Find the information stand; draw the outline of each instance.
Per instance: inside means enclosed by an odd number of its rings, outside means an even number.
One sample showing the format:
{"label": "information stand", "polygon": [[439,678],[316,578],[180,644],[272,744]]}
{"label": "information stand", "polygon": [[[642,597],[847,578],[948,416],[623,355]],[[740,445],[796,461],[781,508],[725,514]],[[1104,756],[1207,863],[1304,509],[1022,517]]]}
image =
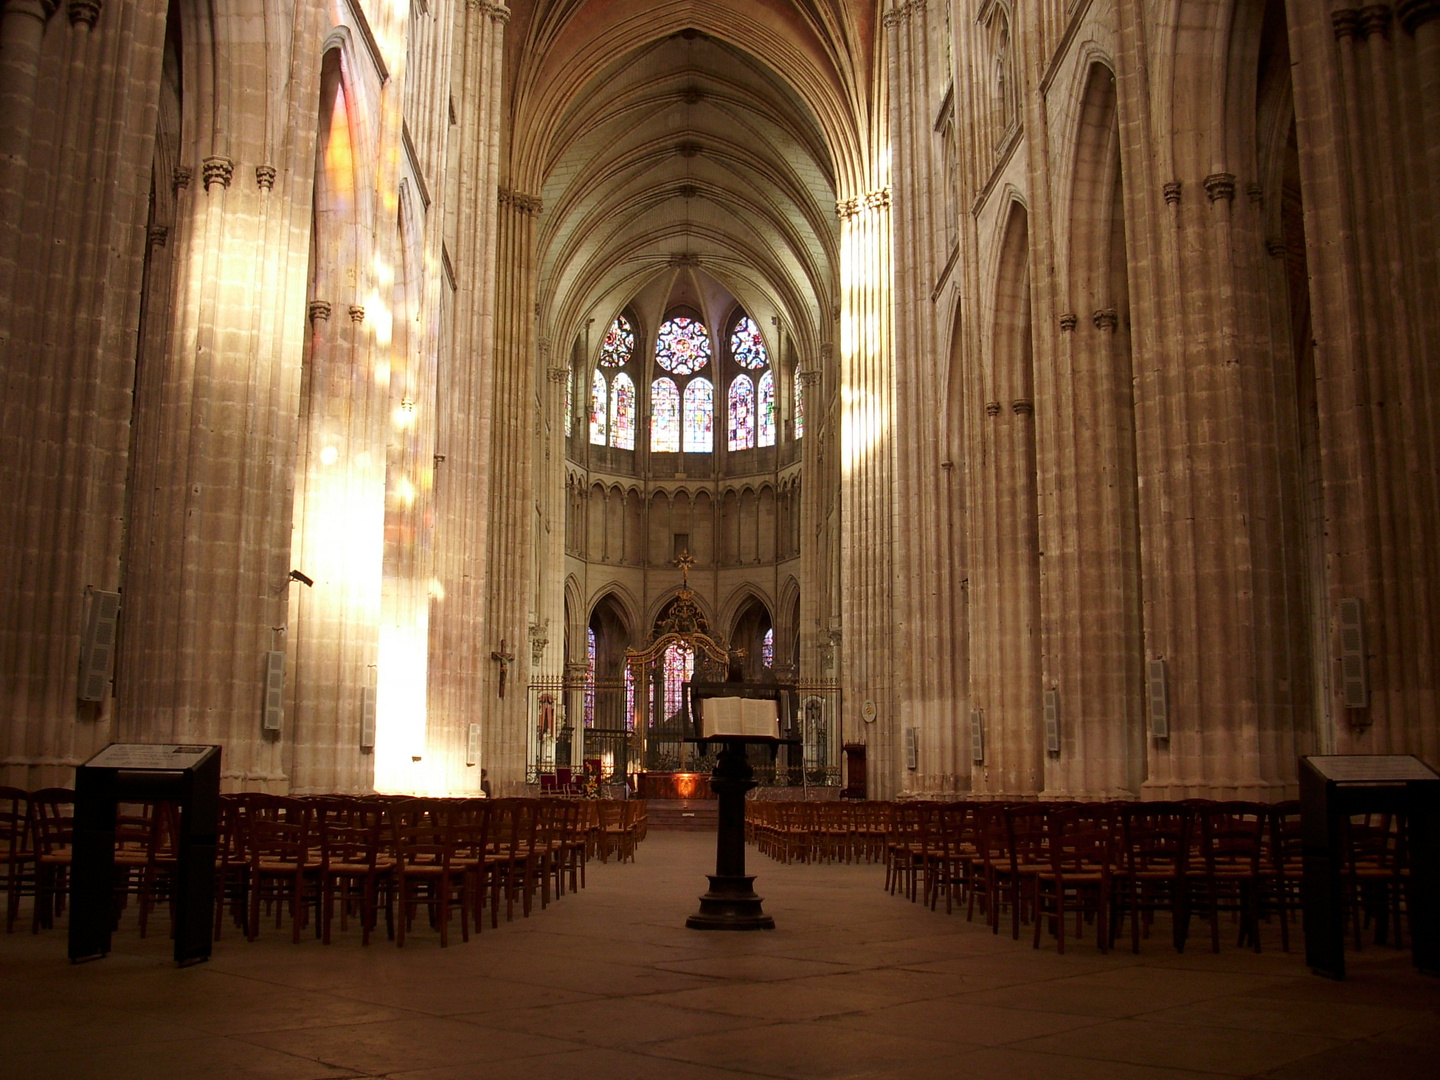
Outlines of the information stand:
{"label": "information stand", "polygon": [[[747,745],[767,745],[773,749],[799,741],[780,738],[779,731],[788,729],[787,718],[791,716],[796,687],[786,684],[752,684],[728,682],[691,682],[683,686],[686,714],[691,717],[697,737],[691,740],[703,748],[713,741],[723,746],[709,784],[718,797],[716,874],[707,875],[711,888],[700,898],[700,910],[686,919],[687,928],[705,930],[749,930],[774,929],[774,919],[762,911],[762,899],[753,890],[754,875],[745,874],[745,794],[756,786],[746,753]],[[705,731],[701,703],[708,698],[740,698],[776,701],[776,735],[718,735]]]}
{"label": "information stand", "polygon": [[218,827],[221,747],[194,745],[113,744],[77,769],[75,817],[70,893],[69,958],[74,962],[102,957],[110,951],[114,909],[114,850],[118,803],[170,800],[180,806],[175,881],[174,960],[182,966],[210,958],[214,904],[214,873]]}
{"label": "information stand", "polygon": [[1417,758],[1404,755],[1331,755],[1302,757],[1300,775],[1303,851],[1302,901],[1307,964],[1317,973],[1337,979],[1345,978],[1344,944],[1345,930],[1343,885],[1344,855],[1342,848],[1345,820],[1355,813],[1403,813],[1406,825],[1405,843],[1410,871],[1407,897],[1413,960],[1420,971],[1440,975],[1440,776]]}

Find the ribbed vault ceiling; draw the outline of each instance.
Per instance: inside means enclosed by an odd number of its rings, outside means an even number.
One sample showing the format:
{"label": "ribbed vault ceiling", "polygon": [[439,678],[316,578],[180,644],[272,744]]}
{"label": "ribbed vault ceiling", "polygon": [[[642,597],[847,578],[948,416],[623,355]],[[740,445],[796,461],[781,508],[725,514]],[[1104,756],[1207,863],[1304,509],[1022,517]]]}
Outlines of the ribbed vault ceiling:
{"label": "ribbed vault ceiling", "polygon": [[823,339],[835,303],[839,239],[836,215],[836,173],[825,137],[813,114],[787,80],[757,56],[708,34],[689,28],[664,34],[612,57],[573,95],[555,119],[543,164],[543,212],[539,221],[540,313],[552,341],[563,349],[590,319],[603,326],[625,305],[641,295],[667,294],[690,279],[714,279],[768,329],[772,316],[789,329],[803,350]]}

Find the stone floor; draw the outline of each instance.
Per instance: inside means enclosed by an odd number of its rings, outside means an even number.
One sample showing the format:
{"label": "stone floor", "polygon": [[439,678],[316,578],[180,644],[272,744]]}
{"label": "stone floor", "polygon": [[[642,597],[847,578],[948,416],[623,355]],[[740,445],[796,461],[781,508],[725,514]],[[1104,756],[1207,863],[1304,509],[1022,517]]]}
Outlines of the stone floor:
{"label": "stone floor", "polygon": [[1349,956],[1352,977],[1342,984],[1316,977],[1268,938],[1261,956],[1229,946],[1213,956],[1200,941],[1178,957],[1159,934],[1131,951],[1100,955],[1089,938],[1058,954],[885,894],[877,866],[782,866],[750,854],[776,931],[750,934],[698,933],[683,928],[713,857],[713,839],[697,834],[651,832],[634,864],[592,864],[588,889],[543,911],[442,951],[432,931],[418,929],[401,950],[382,942],[362,949],[354,929],[328,947],[267,929],[253,945],[228,932],[207,964],[176,970],[164,937],[142,941],[127,921],[109,958],[75,967],[66,962],[64,931],[0,935],[0,1074],[3,1080],[309,1078],[583,1078],[589,1080],[866,1077],[1138,1080],[1157,1077],[1396,1078],[1440,1077],[1440,980],[1415,975],[1407,954],[1373,946]]}

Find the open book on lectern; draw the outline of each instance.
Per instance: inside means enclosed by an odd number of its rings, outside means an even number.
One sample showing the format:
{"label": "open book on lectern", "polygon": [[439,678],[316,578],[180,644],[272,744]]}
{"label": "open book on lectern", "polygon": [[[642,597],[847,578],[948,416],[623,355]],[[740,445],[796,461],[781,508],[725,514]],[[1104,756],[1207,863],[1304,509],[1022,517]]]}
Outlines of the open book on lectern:
{"label": "open book on lectern", "polygon": [[701,739],[718,737],[779,738],[779,702],[774,699],[746,697],[707,697],[700,700]]}

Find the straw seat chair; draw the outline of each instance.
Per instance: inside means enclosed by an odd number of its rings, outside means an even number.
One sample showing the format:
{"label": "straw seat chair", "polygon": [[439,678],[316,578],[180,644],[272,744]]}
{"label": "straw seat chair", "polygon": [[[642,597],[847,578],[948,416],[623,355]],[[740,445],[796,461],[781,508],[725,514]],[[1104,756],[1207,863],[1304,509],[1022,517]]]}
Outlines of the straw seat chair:
{"label": "straw seat chair", "polygon": [[25,895],[34,895],[36,878],[36,856],[30,824],[30,796],[26,790],[0,785],[0,857],[3,861],[6,881],[6,932],[12,932],[18,917],[21,898]]}
{"label": "straw seat chair", "polygon": [[1121,813],[1120,845],[1116,859],[1116,920],[1128,914],[1131,920],[1132,950],[1138,954],[1142,930],[1147,937],[1155,912],[1168,911],[1172,918],[1172,940],[1176,952],[1183,952],[1187,937],[1189,916],[1187,871],[1189,863],[1191,814],[1186,807],[1177,803],[1152,802],[1125,805]]}
{"label": "straw seat chair", "polygon": [[68,888],[68,876],[72,858],[75,792],[71,789],[55,787],[32,792],[30,798],[30,827],[36,853],[35,898],[32,920],[32,932],[53,927],[55,917],[63,912]]}
{"label": "straw seat chair", "polygon": [[1112,811],[1107,805],[1099,804],[1090,806],[1070,806],[1056,809],[1046,817],[1045,861],[1028,873],[1034,916],[1033,947],[1039,948],[1042,924],[1050,922],[1059,954],[1065,953],[1067,913],[1075,913],[1075,937],[1081,937],[1085,920],[1094,923],[1099,951],[1107,953],[1110,945],[1110,906],[1112,891]]}

